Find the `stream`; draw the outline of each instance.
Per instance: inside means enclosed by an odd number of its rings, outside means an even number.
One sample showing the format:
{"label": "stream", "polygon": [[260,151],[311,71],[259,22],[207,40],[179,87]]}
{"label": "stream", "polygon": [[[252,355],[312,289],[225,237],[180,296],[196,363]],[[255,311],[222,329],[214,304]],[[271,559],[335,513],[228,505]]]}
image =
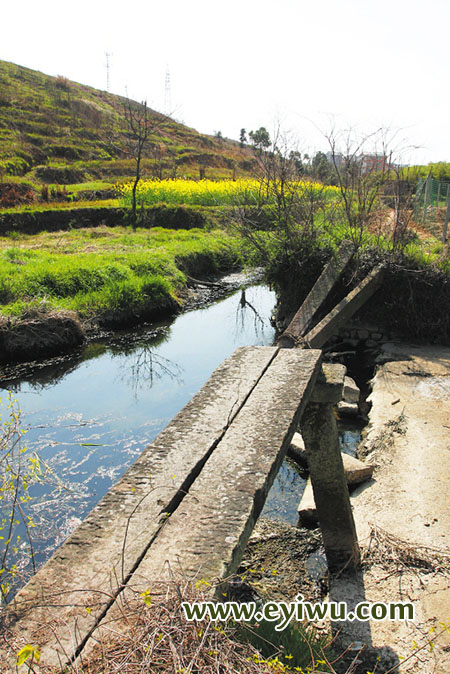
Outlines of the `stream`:
{"label": "stream", "polygon": [[[246,304],[241,303],[241,290],[236,290],[227,297],[202,308],[186,312],[169,321],[154,323],[96,340],[74,354],[26,368],[17,368],[18,378],[0,379],[0,388],[13,391],[21,412],[22,427],[28,431],[25,437],[27,448],[40,454],[48,472],[45,482],[32,487],[32,500],[27,506],[37,526],[34,531],[35,565],[40,566],[69,535],[143,450],[205,383],[215,368],[239,346],[273,344],[275,332],[269,320],[276,301],[274,292],[264,285],[250,285],[246,290]],[[298,503],[304,488],[304,479],[294,463],[285,460],[270,492],[263,512],[264,516],[296,524]],[[348,451],[359,442],[360,430],[349,427],[340,431],[341,442]],[[2,395],[3,412],[6,396]]]}

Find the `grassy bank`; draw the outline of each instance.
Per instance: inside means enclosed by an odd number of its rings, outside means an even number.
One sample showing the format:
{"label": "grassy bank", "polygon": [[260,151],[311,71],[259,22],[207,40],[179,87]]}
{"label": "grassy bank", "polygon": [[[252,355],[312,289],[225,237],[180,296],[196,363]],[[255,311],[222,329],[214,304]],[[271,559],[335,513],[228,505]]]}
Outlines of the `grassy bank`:
{"label": "grassy bank", "polygon": [[9,317],[19,317],[37,308],[41,310],[68,310],[76,312],[82,319],[95,319],[101,324],[112,324],[140,318],[162,311],[175,309],[180,303],[180,293],[186,282],[186,274],[203,275],[238,266],[242,263],[242,244],[239,239],[218,230],[208,232],[198,229],[174,231],[160,228],[131,230],[120,226],[113,228],[101,226],[94,229],[90,228],[0,238],[0,313]]}
{"label": "grassy bank", "polygon": [[[119,326],[142,321],[158,314],[176,311],[181,305],[187,275],[198,277],[241,266],[251,250],[255,262],[265,265],[267,278],[277,285],[286,314],[297,309],[328,259],[344,239],[352,239],[358,252],[338,290],[343,296],[375,264],[381,262],[388,270],[377,307],[375,319],[406,331],[413,337],[442,341],[450,337],[450,263],[442,244],[432,237],[422,242],[413,229],[408,229],[400,243],[385,226],[389,221],[389,210],[380,208],[361,228],[349,226],[334,189],[307,181],[297,181],[284,197],[285,210],[277,204],[277,190],[271,192],[266,184],[264,194],[258,181],[198,182],[174,181],[143,182],[142,187],[148,206],[140,211],[136,232],[123,226],[127,213],[125,208],[98,209],[52,210],[5,214],[0,217],[0,317],[0,340],[23,320],[34,323],[20,338],[22,354],[26,352],[29,335],[37,331],[41,334],[50,319],[65,335],[72,324],[70,339],[61,339],[72,345],[80,338],[80,320],[102,326]],[[149,205],[153,199],[161,199],[161,189],[170,203]],[[227,234],[222,228],[226,222],[230,226]],[[343,297],[333,295],[332,300],[337,302]]]}
{"label": "grassy bank", "polygon": [[[375,265],[383,265],[384,271],[381,285],[374,296],[356,313],[359,319],[378,326],[407,340],[445,344],[450,344],[450,261],[443,251],[443,245],[431,239],[426,242],[412,241],[401,250],[396,250],[389,240],[367,235],[330,294],[319,315],[318,320],[334,308],[348,293],[360,283]],[[330,257],[335,254],[341,238],[324,235],[313,242],[306,240],[303,247],[299,245],[294,256],[284,251],[280,244],[266,267],[267,276],[277,289],[280,320],[292,316],[302,303]]]}
{"label": "grassy bank", "polygon": [[[80,228],[90,228],[106,225],[111,227],[122,226],[128,223],[130,212],[126,209],[105,205],[104,201],[81,204],[49,204],[45,207],[25,207],[21,209],[11,209],[0,212],[0,235],[12,237],[24,234],[36,234],[42,231],[70,230]],[[138,225],[142,227],[162,227],[170,229],[186,229],[197,228],[222,229],[227,215],[219,208],[203,206],[187,206],[158,204],[138,212]]]}

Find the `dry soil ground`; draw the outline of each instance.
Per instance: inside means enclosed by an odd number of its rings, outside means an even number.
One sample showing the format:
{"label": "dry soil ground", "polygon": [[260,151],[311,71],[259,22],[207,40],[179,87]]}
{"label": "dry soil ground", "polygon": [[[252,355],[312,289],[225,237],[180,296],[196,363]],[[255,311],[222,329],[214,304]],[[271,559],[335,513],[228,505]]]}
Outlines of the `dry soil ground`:
{"label": "dry soil ground", "polygon": [[[357,672],[437,674],[450,674],[450,632],[443,628],[450,625],[450,499],[449,486],[450,464],[450,348],[388,343],[384,345],[372,384],[370,420],[364,440],[360,448],[362,455],[376,466],[373,479],[358,488],[351,498],[363,562],[359,577],[341,576],[331,582],[329,600],[346,602],[349,608],[360,601],[379,602],[413,602],[416,617],[410,621],[337,623],[328,627],[335,633],[341,650],[353,642],[359,664]],[[257,527],[247,550],[247,566],[275,569],[271,582],[268,577],[255,579],[273,599],[293,599],[300,590],[307,599],[318,601],[326,588],[326,581],[314,585],[305,575],[305,558],[320,546],[320,536],[313,538],[287,526],[271,525],[261,522]]]}
{"label": "dry soil ground", "polygon": [[[385,344],[380,359],[380,364],[372,384],[370,423],[363,448],[368,460],[377,465],[372,482],[361,487],[351,498],[359,541],[365,553],[365,562],[358,582],[337,581],[331,589],[332,599],[348,599],[352,594],[370,601],[411,601],[415,608],[415,620],[408,622],[386,622],[354,623],[345,631],[382,652],[381,671],[400,660],[400,667],[394,671],[445,674],[450,673],[450,636],[447,631],[436,638],[445,623],[450,624],[450,591],[449,587],[450,553],[450,498],[449,487],[450,465],[450,349],[441,347],[426,347],[401,344]],[[423,645],[416,657],[406,658]]]}

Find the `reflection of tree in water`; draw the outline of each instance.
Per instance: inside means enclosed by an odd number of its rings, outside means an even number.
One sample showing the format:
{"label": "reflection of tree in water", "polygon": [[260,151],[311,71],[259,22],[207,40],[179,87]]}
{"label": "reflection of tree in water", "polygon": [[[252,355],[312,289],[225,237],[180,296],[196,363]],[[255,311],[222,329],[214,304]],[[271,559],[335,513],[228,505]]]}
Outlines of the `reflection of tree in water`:
{"label": "reflection of tree in water", "polygon": [[265,326],[265,322],[254,306],[247,300],[245,288],[241,290],[241,294],[236,313],[236,328],[241,331],[245,330],[246,323],[246,319],[249,314],[253,316],[255,335],[259,337],[262,333]]}
{"label": "reflection of tree in water", "polygon": [[133,353],[136,348],[140,348],[144,343],[154,348],[168,339],[170,334],[170,326],[165,325],[150,329],[147,327],[140,330],[125,331],[121,334],[107,335],[98,340],[94,340],[68,353],[58,355],[42,360],[2,366],[0,374],[0,388],[7,388],[15,392],[20,390],[23,381],[27,381],[28,385],[35,390],[41,390],[55,386],[81,366],[84,362],[98,358],[109,352],[112,357],[119,356],[127,356]]}
{"label": "reflection of tree in water", "polygon": [[51,387],[57,384],[61,381],[69,374],[77,369],[84,359],[82,350],[78,349],[75,353],[59,355],[48,359],[44,361],[35,361],[3,366],[1,374],[1,388],[7,388],[15,392],[19,391],[24,380],[35,390],[40,390]]}
{"label": "reflection of tree in water", "polygon": [[120,336],[116,336],[114,340],[110,345],[111,356],[126,356],[127,360],[119,367],[122,373],[121,380],[126,381],[132,388],[136,396],[138,390],[145,387],[151,388],[156,381],[166,377],[179,381],[182,369],[178,364],[158,354],[156,349],[170,338],[171,326],[165,325],[143,331],[139,330],[127,332]]}
{"label": "reflection of tree in water", "polygon": [[176,363],[156,353],[150,344],[143,344],[135,349],[130,356],[130,362],[120,368],[124,373],[123,379],[126,378],[136,394],[139,389],[145,387],[151,388],[156,381],[168,376],[171,380],[181,381],[182,368]]}

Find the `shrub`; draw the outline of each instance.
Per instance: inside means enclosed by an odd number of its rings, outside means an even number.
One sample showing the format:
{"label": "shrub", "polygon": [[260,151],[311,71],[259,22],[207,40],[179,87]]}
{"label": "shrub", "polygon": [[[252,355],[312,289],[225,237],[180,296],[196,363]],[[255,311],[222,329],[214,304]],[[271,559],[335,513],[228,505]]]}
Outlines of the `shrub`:
{"label": "shrub", "polygon": [[50,201],[49,200],[49,186],[46,184],[44,184],[41,189],[41,201],[46,202]]}
{"label": "shrub", "polygon": [[51,187],[50,193],[52,201],[70,201],[71,199],[70,195],[67,192],[65,184],[61,188],[59,184],[55,184],[57,185]]}
{"label": "shrub", "polygon": [[58,166],[38,166],[35,170],[36,177],[40,180],[44,182],[50,183],[69,184],[81,182],[85,181],[85,172],[81,169],[68,166],[56,167]]}
{"label": "shrub", "polygon": [[22,157],[16,156],[14,157],[5,159],[0,162],[0,168],[3,168],[5,175],[16,176],[22,176],[29,171],[31,167],[30,163]]}
{"label": "shrub", "polygon": [[84,153],[82,149],[78,147],[72,145],[58,144],[51,144],[44,147],[44,151],[49,155],[56,157],[62,157],[66,159],[77,160],[83,158]]}
{"label": "shrub", "polygon": [[0,183],[0,208],[11,208],[19,205],[30,204],[34,202],[34,193],[30,186],[25,184],[4,182],[5,183]]}
{"label": "shrub", "polygon": [[69,91],[71,87],[70,85],[70,81],[65,77],[61,75],[56,76],[55,84],[56,88],[67,91]]}

